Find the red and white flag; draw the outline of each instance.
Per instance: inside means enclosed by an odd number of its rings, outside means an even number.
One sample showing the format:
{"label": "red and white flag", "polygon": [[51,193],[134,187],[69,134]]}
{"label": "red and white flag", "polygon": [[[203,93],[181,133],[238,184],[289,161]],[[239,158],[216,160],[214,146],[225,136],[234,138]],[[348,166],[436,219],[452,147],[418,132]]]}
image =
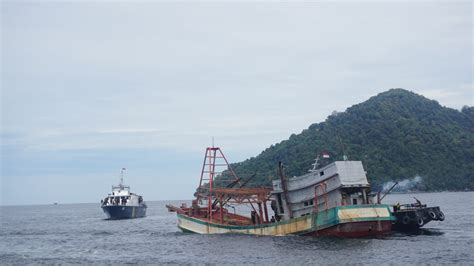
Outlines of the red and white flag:
{"label": "red and white flag", "polygon": [[324,151],[322,153],[322,158],[326,158],[324,159],[330,158],[330,156],[328,152]]}

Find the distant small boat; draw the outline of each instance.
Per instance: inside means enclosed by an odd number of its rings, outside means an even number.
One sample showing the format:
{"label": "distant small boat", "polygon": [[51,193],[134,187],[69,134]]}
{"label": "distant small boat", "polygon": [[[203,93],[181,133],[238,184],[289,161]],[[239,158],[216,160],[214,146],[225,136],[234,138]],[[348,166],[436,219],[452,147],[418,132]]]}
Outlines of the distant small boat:
{"label": "distant small boat", "polygon": [[147,206],[144,201],[142,196],[130,192],[130,186],[123,185],[123,172],[126,168],[122,168],[121,173],[121,178],[119,186],[112,186],[112,194],[110,194],[105,198],[101,202],[101,207],[104,212],[107,215],[108,219],[125,219],[138,218],[146,216],[146,212]]}
{"label": "distant small boat", "polygon": [[58,203],[56,202],[54,203],[52,204],[54,205],[58,205]]}

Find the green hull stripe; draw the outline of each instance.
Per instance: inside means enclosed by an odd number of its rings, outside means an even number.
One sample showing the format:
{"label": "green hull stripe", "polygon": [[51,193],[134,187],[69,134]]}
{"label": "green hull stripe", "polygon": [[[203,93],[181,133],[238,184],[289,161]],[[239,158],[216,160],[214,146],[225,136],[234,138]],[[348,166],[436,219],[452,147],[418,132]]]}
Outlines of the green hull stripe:
{"label": "green hull stripe", "polygon": [[[191,221],[200,224],[212,227],[233,230],[246,230],[259,229],[269,227],[274,227],[307,219],[312,219],[312,228],[308,230],[297,232],[297,234],[302,234],[316,230],[324,229],[339,224],[354,222],[377,221],[395,221],[395,217],[391,213],[388,205],[381,204],[379,205],[359,205],[339,206],[323,211],[306,216],[294,218],[289,220],[266,224],[252,225],[248,226],[226,225],[212,223],[180,214],[176,214],[179,218]],[[369,208],[387,208],[390,217],[372,217],[356,218],[345,220],[338,218],[337,214],[339,209],[358,209]]]}

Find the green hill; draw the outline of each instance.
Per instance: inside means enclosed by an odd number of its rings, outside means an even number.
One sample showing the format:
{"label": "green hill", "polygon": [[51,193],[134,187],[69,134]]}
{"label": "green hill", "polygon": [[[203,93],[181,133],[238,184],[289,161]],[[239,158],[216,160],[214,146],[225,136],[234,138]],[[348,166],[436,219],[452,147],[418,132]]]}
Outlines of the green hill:
{"label": "green hill", "polygon": [[323,122],[313,124],[299,134],[292,134],[289,139],[270,146],[257,156],[231,165],[238,175],[244,177],[257,174],[249,184],[252,186],[271,185],[271,179],[278,179],[277,170],[278,161],[285,163],[287,176],[301,175],[310,168],[317,154],[324,150],[329,152],[333,160],[342,160],[342,146],[350,160],[362,160],[370,181],[376,188],[388,181],[411,178],[417,175],[422,176],[422,182],[417,189],[424,190],[474,190],[474,107],[465,107],[460,111],[444,107],[437,102],[403,89],[392,89],[351,107],[344,112],[331,115]]}

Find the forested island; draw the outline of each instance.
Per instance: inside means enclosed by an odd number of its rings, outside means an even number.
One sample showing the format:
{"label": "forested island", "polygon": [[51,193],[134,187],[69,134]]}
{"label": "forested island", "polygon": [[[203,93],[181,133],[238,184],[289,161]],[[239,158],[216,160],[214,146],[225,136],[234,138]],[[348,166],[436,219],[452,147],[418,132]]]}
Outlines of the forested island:
{"label": "forested island", "polygon": [[298,134],[293,134],[289,138],[267,148],[257,156],[231,165],[237,175],[244,178],[254,176],[247,185],[252,186],[270,186],[272,179],[278,178],[277,167],[279,161],[284,162],[287,176],[296,176],[306,173],[313,163],[316,156],[323,151],[327,151],[333,160],[341,160],[344,153],[352,160],[361,160],[367,172],[367,176],[375,189],[379,191],[385,182],[401,180],[420,176],[422,180],[415,189],[421,191],[460,190],[474,190],[474,107],[464,106],[461,111],[441,106],[438,102],[403,89],[392,89],[375,96],[362,103],[355,105],[340,113],[334,112],[323,122],[313,124]]}

